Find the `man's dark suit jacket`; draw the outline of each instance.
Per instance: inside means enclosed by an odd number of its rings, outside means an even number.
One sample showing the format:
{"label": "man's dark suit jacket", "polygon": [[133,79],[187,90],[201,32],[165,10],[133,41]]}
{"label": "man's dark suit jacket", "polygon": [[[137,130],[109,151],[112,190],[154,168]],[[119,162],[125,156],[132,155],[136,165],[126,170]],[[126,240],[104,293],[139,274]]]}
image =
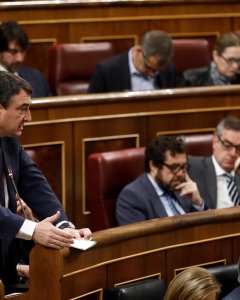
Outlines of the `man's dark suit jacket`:
{"label": "man's dark suit jacket", "polygon": [[36,98],[47,97],[51,96],[51,93],[47,82],[41,72],[40,72],[36,69],[30,68],[25,66],[21,66],[17,71],[17,72],[21,78],[25,79],[26,81],[30,83],[33,89],[33,92],[31,96],[32,98]]}
{"label": "man's dark suit jacket", "polygon": [[[211,157],[205,157],[190,156],[188,157],[191,167],[189,173],[190,178],[197,183],[198,189],[202,198],[203,198],[206,206],[210,209],[215,209],[217,206],[217,179],[215,169]],[[235,179],[235,181],[237,185],[239,192],[240,190],[240,176],[236,174]]]}
{"label": "man's dark suit jacket", "polygon": [[[194,87],[201,86],[213,86],[214,84],[212,79],[210,75],[210,68],[208,67],[204,67],[202,68],[192,69],[186,70],[183,74],[184,82],[186,86],[190,86]],[[240,82],[240,74],[238,74],[231,80],[231,84],[239,84]]]}
{"label": "man's dark suit jacket", "polygon": [[229,294],[223,298],[221,299],[224,300],[239,300],[240,298],[240,286],[239,286],[236,288]]}
{"label": "man's dark suit jacket", "polygon": [[[167,213],[161,201],[149,179],[146,173],[144,173],[135,180],[126,186],[121,192],[117,200],[116,211],[116,215],[117,223],[120,225],[128,224],[157,218],[168,217]],[[180,197],[176,192],[175,195],[183,209],[187,213],[195,211],[190,199],[186,197]]]}
{"label": "man's dark suit jacket", "polygon": [[[131,85],[130,73],[129,66],[128,57],[128,53],[124,53],[113,57],[103,61],[97,65],[89,86],[88,93],[94,93],[130,91],[132,90]],[[169,64],[161,71],[160,71],[156,78],[156,88],[172,88],[177,86],[177,81],[176,70],[175,65]]]}
{"label": "man's dark suit jacket", "polygon": [[[2,144],[4,160],[4,173],[6,177],[7,186],[9,198],[9,208],[2,207],[0,204],[0,236],[2,245],[3,256],[5,260],[5,268],[0,268],[0,278],[8,282],[15,279],[16,273],[16,264],[21,256],[21,253],[17,253],[19,246],[19,239],[15,237],[22,225],[25,219],[22,217],[16,214],[16,193],[12,182],[7,170],[9,166],[11,167],[16,185],[20,196],[35,213],[40,220],[44,219],[54,214],[59,210],[61,215],[57,222],[68,220],[59,201],[41,172],[36,167],[33,161],[29,157],[26,152],[20,144],[17,138],[4,137],[2,140]],[[0,267],[3,262],[1,257]]]}

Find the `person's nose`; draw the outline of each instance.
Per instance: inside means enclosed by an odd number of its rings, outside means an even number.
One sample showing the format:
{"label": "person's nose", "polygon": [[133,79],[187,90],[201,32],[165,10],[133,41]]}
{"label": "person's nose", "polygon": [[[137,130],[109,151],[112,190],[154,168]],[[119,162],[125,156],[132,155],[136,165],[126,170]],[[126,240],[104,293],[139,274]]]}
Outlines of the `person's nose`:
{"label": "person's nose", "polygon": [[32,119],[30,110],[28,109],[25,115],[24,119],[26,122],[30,122]]}
{"label": "person's nose", "polygon": [[18,51],[15,55],[15,58],[16,62],[21,63],[25,60],[24,59],[25,54],[24,53],[19,51],[19,53]]}

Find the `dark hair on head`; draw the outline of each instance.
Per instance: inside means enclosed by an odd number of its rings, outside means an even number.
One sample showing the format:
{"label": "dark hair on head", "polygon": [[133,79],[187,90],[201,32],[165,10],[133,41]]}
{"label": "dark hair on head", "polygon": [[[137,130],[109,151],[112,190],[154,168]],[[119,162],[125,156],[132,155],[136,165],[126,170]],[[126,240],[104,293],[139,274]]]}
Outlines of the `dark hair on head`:
{"label": "dark hair on head", "polygon": [[182,153],[186,153],[186,149],[185,145],[183,141],[179,136],[171,135],[160,135],[152,140],[148,145],[145,150],[145,155],[144,166],[145,172],[149,172],[150,170],[149,163],[152,159],[153,164],[156,166],[162,166],[166,159],[166,153],[168,150],[173,157],[174,155]]}
{"label": "dark hair on head", "polygon": [[221,35],[217,40],[214,49],[217,51],[218,55],[222,55],[226,48],[231,47],[240,47],[240,37],[236,34],[232,32],[231,32]]}
{"label": "dark hair on head", "polygon": [[223,130],[227,130],[240,131],[240,119],[236,118],[238,117],[231,116],[227,116],[227,117],[221,120],[218,124],[216,130],[217,135],[220,137],[222,136]]}
{"label": "dark hair on head", "polygon": [[12,97],[18,94],[23,90],[29,95],[33,94],[32,93],[32,88],[30,84],[26,81],[18,76],[6,71],[0,71],[0,104],[6,109],[10,105],[12,101]]}
{"label": "dark hair on head", "polygon": [[27,34],[24,30],[21,25],[20,25],[15,21],[11,20],[5,22],[0,25],[0,52],[8,51],[8,47],[10,42],[14,42],[19,46],[20,46],[22,50],[26,50],[28,46],[28,38]]}
{"label": "dark hair on head", "polygon": [[141,44],[143,53],[146,58],[157,55],[161,57],[162,59],[166,59],[172,56],[173,50],[172,40],[171,38],[166,32],[158,30],[152,30],[152,31],[145,33],[143,37],[142,36]]}

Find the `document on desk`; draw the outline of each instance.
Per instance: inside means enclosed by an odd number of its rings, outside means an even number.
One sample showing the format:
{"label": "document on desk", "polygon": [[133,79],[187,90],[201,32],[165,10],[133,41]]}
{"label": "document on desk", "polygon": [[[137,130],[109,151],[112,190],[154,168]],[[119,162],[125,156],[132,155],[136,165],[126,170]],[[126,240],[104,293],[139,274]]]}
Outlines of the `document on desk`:
{"label": "document on desk", "polygon": [[72,246],[71,247],[82,250],[86,250],[94,246],[97,242],[92,240],[86,240],[82,239],[80,240],[74,239],[74,243],[70,245]]}

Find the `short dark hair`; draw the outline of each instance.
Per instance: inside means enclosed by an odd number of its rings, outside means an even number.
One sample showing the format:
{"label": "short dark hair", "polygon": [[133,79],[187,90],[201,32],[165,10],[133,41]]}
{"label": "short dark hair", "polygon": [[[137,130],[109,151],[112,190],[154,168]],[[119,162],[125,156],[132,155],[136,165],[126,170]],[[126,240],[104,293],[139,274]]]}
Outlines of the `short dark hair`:
{"label": "short dark hair", "polygon": [[227,116],[218,123],[216,130],[217,135],[220,137],[222,136],[223,130],[227,130],[240,131],[240,119],[236,118],[238,117],[231,116]]}
{"label": "short dark hair", "polygon": [[25,51],[27,49],[28,45],[28,38],[27,34],[20,24],[19,24],[15,21],[10,20],[5,22],[0,25],[0,52],[8,51],[8,47],[9,43],[13,41]]}
{"label": "short dark hair", "polygon": [[158,30],[153,30],[144,34],[141,41],[142,50],[145,57],[147,58],[151,56],[159,55],[160,56],[164,59],[168,58],[172,56],[173,50],[172,40],[171,38],[166,32]]}
{"label": "short dark hair", "polygon": [[11,104],[12,98],[15,95],[19,94],[21,90],[23,90],[29,95],[33,94],[32,93],[32,88],[30,84],[26,81],[18,76],[6,71],[0,71],[0,104],[6,109]]}
{"label": "short dark hair", "polygon": [[149,172],[150,171],[149,162],[152,161],[155,166],[162,166],[166,159],[166,151],[170,151],[171,155],[174,156],[181,153],[186,153],[186,149],[185,145],[183,141],[179,136],[173,135],[160,135],[152,140],[148,145],[145,150],[145,154],[144,165],[145,172]]}
{"label": "short dark hair", "polygon": [[222,55],[226,48],[231,47],[240,47],[240,37],[236,34],[232,32],[230,32],[222,35],[218,38],[215,44],[215,45],[214,49],[217,51],[218,55]]}

